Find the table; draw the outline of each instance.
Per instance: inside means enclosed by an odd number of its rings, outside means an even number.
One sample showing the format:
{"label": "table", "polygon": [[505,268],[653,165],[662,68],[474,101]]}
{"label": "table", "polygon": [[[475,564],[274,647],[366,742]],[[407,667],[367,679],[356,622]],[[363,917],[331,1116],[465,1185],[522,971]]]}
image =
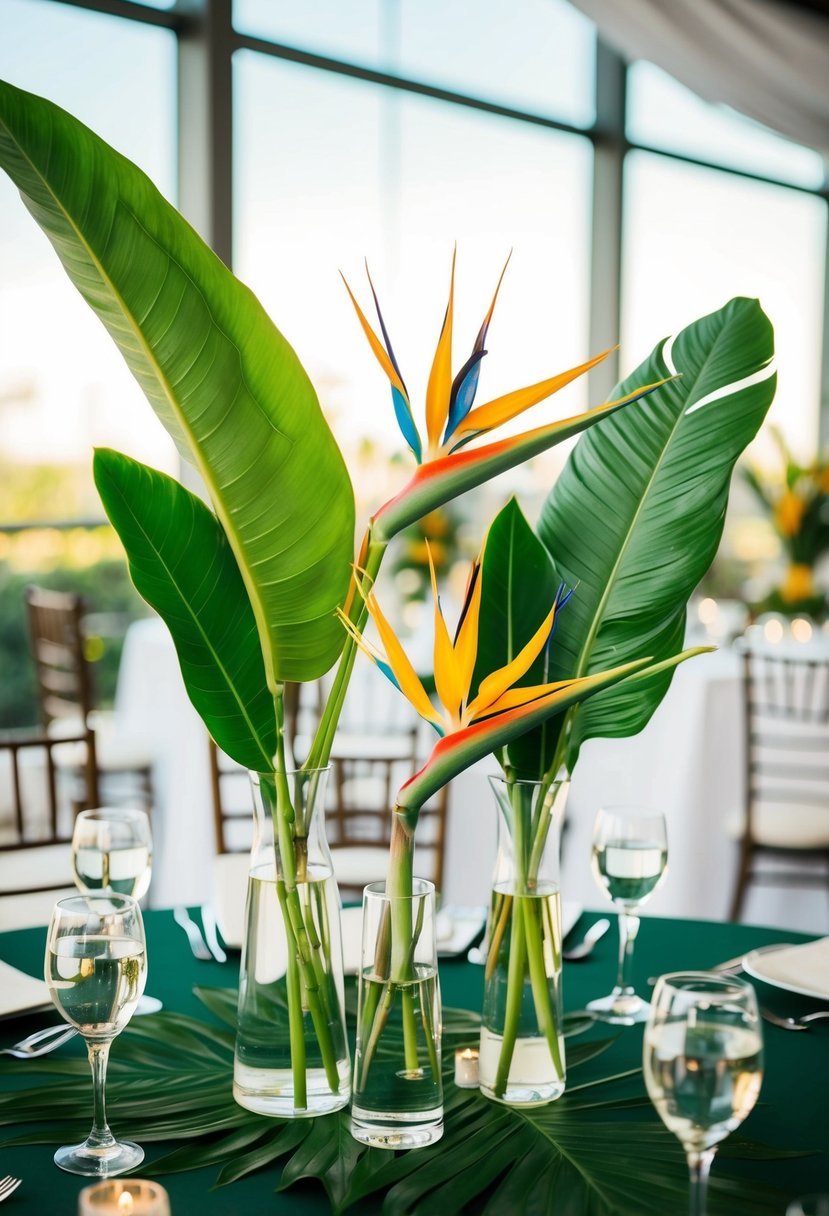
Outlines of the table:
{"label": "table", "polygon": [[[767,1181],[790,1195],[829,1188],[829,1121],[825,1115],[826,1078],[829,1073],[829,1028],[798,1034],[765,1026],[766,1071],[760,1103],[743,1127],[750,1138],[780,1147],[815,1149],[813,1156],[779,1161],[728,1162],[728,1172]],[[268,1211],[278,1216],[320,1216],[330,1210],[323,1192],[311,1184],[274,1196],[280,1170],[274,1166],[219,1191],[210,1191],[217,1171],[210,1167],[161,1179],[171,1195],[173,1216],[247,1216]],[[643,922],[635,958],[635,980],[641,991],[649,975],[680,968],[704,968],[739,952],[771,941],[796,940],[797,935],[748,927],[650,917]],[[237,981],[238,955],[224,965],[195,962],[169,911],[151,911],[146,914],[151,989],[170,1009],[202,1016],[202,1009],[191,992],[193,985],[229,987]],[[84,1181],[60,1172],[52,1163],[53,1146],[0,1147],[0,1176],[10,1173],[24,1181],[7,1209],[10,1216],[74,1215],[74,1203]],[[567,1009],[581,1008],[591,997],[609,990],[615,974],[616,933],[606,935],[589,962],[565,965],[564,988]],[[482,991],[482,970],[463,962],[441,962],[441,982],[444,1004],[479,1009]],[[42,957],[45,929],[0,934],[0,958],[36,974]],[[619,1072],[641,1061],[642,1027],[628,1028],[603,1059]],[[758,984],[761,999],[781,1013],[802,1012],[813,1003]],[[0,1025],[3,1046],[48,1019],[44,1017]],[[165,1148],[150,1144],[142,1176],[153,1177],[152,1162]],[[381,1211],[379,1202],[360,1206],[366,1216]],[[91,1088],[78,1094],[82,1107],[91,1103]],[[123,1132],[115,1107],[109,1111],[115,1130]],[[0,1140],[7,1140],[17,1129],[0,1129]],[[744,1216],[737,1202],[732,1216]],[[584,917],[578,927],[581,931],[592,917]]]}
{"label": "table", "polygon": [[[726,647],[679,666],[667,695],[646,728],[632,739],[590,741],[584,746],[573,778],[563,852],[563,896],[587,907],[601,905],[602,899],[589,869],[591,827],[599,806],[624,802],[648,805],[665,810],[669,836],[669,875],[648,909],[662,915],[720,919],[726,917],[736,873],[736,847],[725,828],[742,804],[743,773],[741,684],[738,655]],[[156,757],[154,783],[157,799],[155,868],[150,898],[155,906],[210,899],[214,847],[206,733],[185,692],[171,638],[161,620],[151,618],[131,624],[126,637],[117,692],[118,719],[150,741]],[[496,826],[495,805],[486,780],[487,771],[498,771],[491,758],[456,777],[451,786],[443,902],[458,905],[486,905],[495,852]],[[814,933],[829,933],[829,911],[824,890],[752,887],[744,917],[749,923],[784,926]],[[373,719],[402,727],[406,703],[379,674],[358,660],[343,721],[348,730],[348,715],[371,705]],[[432,745],[433,733],[423,724],[422,754]]]}

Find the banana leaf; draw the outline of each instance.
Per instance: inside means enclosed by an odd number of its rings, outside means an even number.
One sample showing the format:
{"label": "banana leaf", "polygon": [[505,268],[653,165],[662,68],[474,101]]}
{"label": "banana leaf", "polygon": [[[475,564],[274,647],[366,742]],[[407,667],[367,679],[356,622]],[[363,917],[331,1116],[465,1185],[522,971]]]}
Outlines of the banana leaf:
{"label": "banana leaf", "polygon": [[[661,664],[683,646],[687,600],[714,558],[722,532],[732,470],[741,452],[755,436],[773,399],[776,378],[769,365],[773,355],[773,330],[758,301],[736,297],[720,310],[690,324],[671,342],[664,340],[613,394],[620,395],[630,386],[677,372],[680,377],[663,386],[631,410],[620,411],[580,437],[542,509],[536,532],[553,559],[558,575],[577,590],[559,622],[550,656],[550,679],[581,676],[648,654]],[[572,771],[582,743],[591,737],[626,737],[644,728],[670,685],[674,667],[669,665],[644,678],[626,681],[573,708],[552,726],[566,743],[568,768]],[[533,594],[532,581],[526,580],[523,593]]]}
{"label": "banana leaf", "polygon": [[114,451],[99,448],[94,455],[94,476],[104,507],[128,554],[130,573],[137,590],[163,618],[172,635],[190,699],[218,746],[242,766],[259,772],[270,771],[276,747],[274,708],[268,691],[254,615],[229,543],[216,517],[200,499],[167,476]]}
{"label": "banana leaf", "polygon": [[102,321],[183,456],[196,464],[232,549],[253,608],[271,691],[279,680],[313,680],[329,669],[343,646],[344,634],[333,612],[346,594],[353,552],[354,498],[344,462],[297,356],[247,287],[238,281],[140,171],[78,121],[48,101],[0,81],[0,164],[19,189],[25,204],[52,243],[70,279]]}
{"label": "banana leaf", "polygon": [[[515,1109],[490,1101],[477,1092],[453,1086],[454,1048],[474,1042],[481,1028],[478,1016],[465,1010],[444,1009],[445,1136],[434,1147],[398,1154],[364,1147],[351,1138],[348,1110],[315,1119],[278,1120],[253,1114],[234,1102],[231,1090],[237,993],[229,989],[194,990],[222,1026],[167,1011],[134,1020],[115,1043],[109,1069],[108,1096],[124,1134],[148,1145],[164,1141],[167,1152],[152,1161],[153,1177],[212,1166],[218,1168],[217,1185],[226,1185],[281,1161],[280,1191],[309,1179],[325,1190],[333,1213],[375,1211],[383,1194],[383,1212],[396,1216],[469,1211],[468,1204],[493,1216],[558,1212],[576,1216],[657,1216],[686,1210],[687,1170],[679,1143],[658,1120],[645,1093],[640,1069],[618,1071],[611,1061],[616,1038],[574,1043],[567,1030],[568,1089],[560,1101],[535,1109]],[[13,1129],[5,1144],[64,1144],[70,1136],[83,1137],[88,1130],[78,1086],[89,1084],[89,1063],[79,1054],[26,1061],[0,1058],[0,1073],[28,1080],[27,1088],[0,1093],[0,1127]],[[770,1216],[781,1211],[785,1198],[765,1181],[729,1178],[727,1165],[719,1164],[711,1181],[710,1216]],[[728,1139],[729,1155],[757,1161],[803,1155],[752,1143],[735,1133]],[[400,1050],[390,1037],[380,1050]]]}

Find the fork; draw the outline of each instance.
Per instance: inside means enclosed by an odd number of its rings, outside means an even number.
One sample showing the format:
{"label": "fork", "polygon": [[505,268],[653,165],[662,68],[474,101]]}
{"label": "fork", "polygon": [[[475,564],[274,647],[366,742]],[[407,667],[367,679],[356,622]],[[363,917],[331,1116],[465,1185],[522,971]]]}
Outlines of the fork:
{"label": "fork", "polygon": [[192,919],[185,907],[179,906],[174,909],[174,919],[184,930],[187,935],[191,950],[196,959],[203,961],[211,961],[213,957],[196,922]]}
{"label": "fork", "polygon": [[16,1179],[10,1176],[0,1179],[0,1202],[2,1202],[11,1195],[21,1183],[21,1179]]}
{"label": "fork", "polygon": [[35,1032],[22,1040],[7,1048],[0,1049],[0,1054],[4,1054],[21,1059],[35,1058],[47,1054],[71,1039],[78,1033],[75,1027],[60,1023]]}
{"label": "fork", "polygon": [[798,1017],[784,1017],[776,1014],[764,1007],[760,1007],[761,1016],[771,1024],[787,1030],[796,1031],[805,1031],[809,1029],[811,1023],[819,1020],[829,1018],[829,1010],[818,1011]]}

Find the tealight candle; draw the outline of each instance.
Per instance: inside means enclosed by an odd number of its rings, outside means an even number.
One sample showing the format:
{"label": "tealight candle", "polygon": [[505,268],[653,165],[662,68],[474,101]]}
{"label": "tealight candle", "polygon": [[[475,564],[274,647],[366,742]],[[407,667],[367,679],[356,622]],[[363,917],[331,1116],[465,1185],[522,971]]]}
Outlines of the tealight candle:
{"label": "tealight candle", "polygon": [[80,1193],[78,1203],[78,1216],[170,1216],[169,1198],[165,1189],[155,1182],[138,1179],[106,1180],[87,1187]]}
{"label": "tealight candle", "polygon": [[475,1048],[469,1047],[455,1050],[455,1084],[461,1088],[477,1088],[479,1084],[479,1051]]}

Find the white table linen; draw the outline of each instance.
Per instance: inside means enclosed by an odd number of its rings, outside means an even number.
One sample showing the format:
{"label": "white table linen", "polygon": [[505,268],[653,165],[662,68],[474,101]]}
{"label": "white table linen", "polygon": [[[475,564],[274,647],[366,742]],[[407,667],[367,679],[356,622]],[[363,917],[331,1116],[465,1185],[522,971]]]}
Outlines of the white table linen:
{"label": "white table linen", "polygon": [[[726,649],[688,661],[677,670],[669,693],[645,730],[629,740],[590,740],[582,750],[571,789],[563,851],[563,896],[588,907],[603,908],[603,898],[590,871],[590,845],[593,819],[600,806],[635,802],[666,812],[669,841],[668,873],[645,913],[717,919],[726,917],[736,872],[736,846],[725,827],[740,811],[743,782],[742,717],[739,659]],[[211,899],[214,845],[206,734],[186,695],[171,639],[161,621],[151,618],[130,626],[122,658],[117,697],[119,713],[152,741],[156,759],[154,777],[157,804],[153,820],[156,842],[155,871],[149,897],[155,906]],[[451,789],[443,902],[467,906],[486,903],[495,851],[495,806],[485,773],[498,770],[489,759],[456,778]],[[825,890],[752,887],[744,915],[751,922],[825,933],[829,928]],[[370,699],[378,710],[388,694],[378,673],[367,669],[362,681],[360,704]]]}

